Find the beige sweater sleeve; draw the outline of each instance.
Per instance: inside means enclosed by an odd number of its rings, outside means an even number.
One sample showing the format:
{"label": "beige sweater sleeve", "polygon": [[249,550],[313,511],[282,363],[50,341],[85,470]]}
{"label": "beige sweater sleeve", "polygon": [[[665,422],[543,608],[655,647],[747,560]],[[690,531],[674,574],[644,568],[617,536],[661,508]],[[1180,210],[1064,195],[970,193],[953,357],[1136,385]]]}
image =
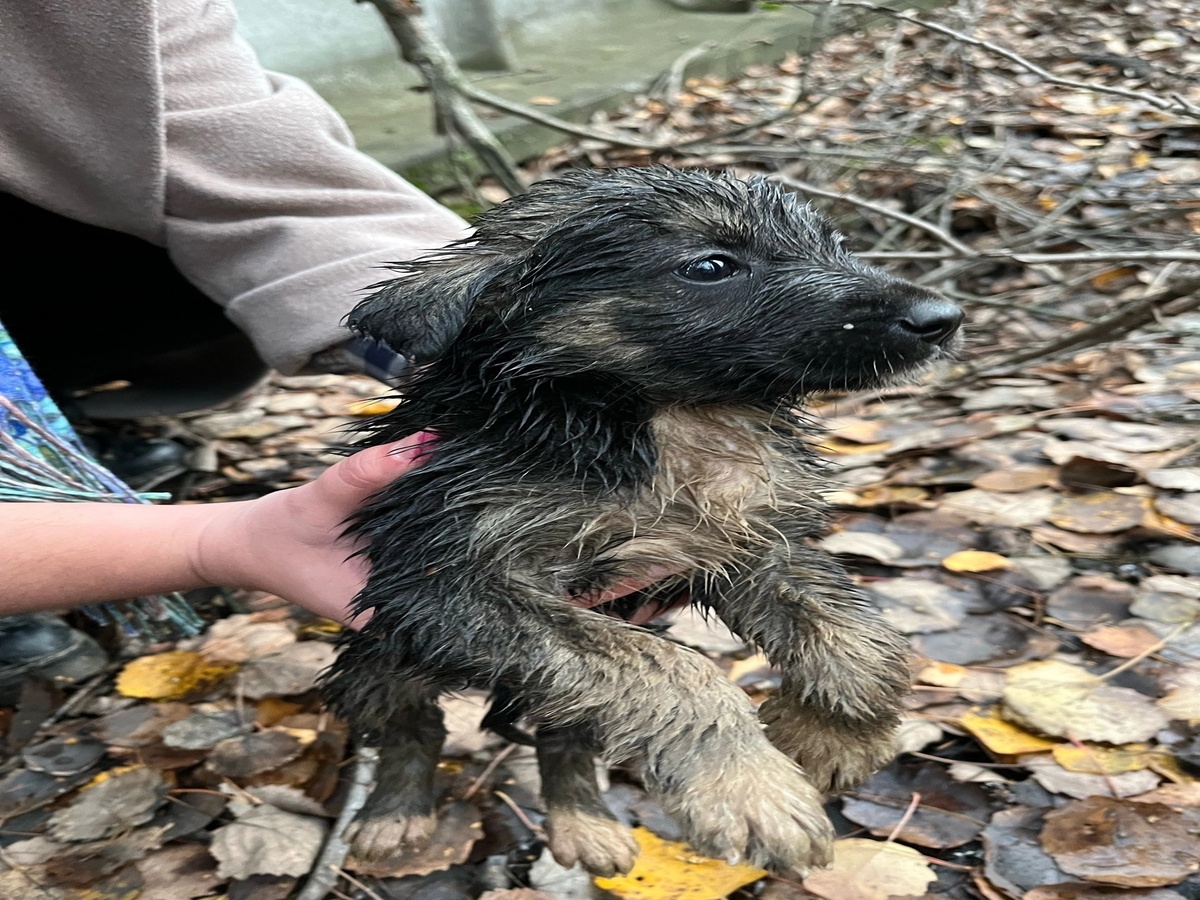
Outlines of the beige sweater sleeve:
{"label": "beige sweater sleeve", "polygon": [[[50,0],[0,4],[0,189],[66,216],[128,233],[165,247],[182,273],[208,295],[251,337],[265,361],[283,373],[297,372],[313,354],[348,338],[340,320],[361,296],[361,289],[385,276],[377,267],[386,262],[410,258],[468,233],[464,221],[355,148],[344,121],[300,80],[264,71],[249,45],[238,37],[232,0]],[[70,248],[47,248],[69,258]]]}
{"label": "beige sweater sleeve", "polygon": [[165,232],[167,249],[180,271],[225,307],[231,319],[249,334],[266,360],[285,374],[300,369],[312,354],[346,338],[340,321],[368,285],[386,276],[377,266],[437,248],[467,232],[462,220],[356,149],[345,123],[316,93],[298,79],[263,71],[250,47],[235,34],[235,15],[225,0],[165,0],[159,4],[159,33],[166,137]]}

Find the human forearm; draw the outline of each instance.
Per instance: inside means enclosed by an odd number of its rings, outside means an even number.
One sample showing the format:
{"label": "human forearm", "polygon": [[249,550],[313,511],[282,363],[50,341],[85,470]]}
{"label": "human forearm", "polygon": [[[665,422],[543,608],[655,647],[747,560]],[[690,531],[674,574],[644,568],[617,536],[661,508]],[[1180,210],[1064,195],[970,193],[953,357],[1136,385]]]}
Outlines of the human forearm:
{"label": "human forearm", "polygon": [[0,615],[69,607],[85,603],[187,590],[209,584],[209,579],[197,569],[196,550],[202,533],[213,523],[229,517],[237,504],[184,504],[164,506],[109,503],[0,503]]}
{"label": "human forearm", "polygon": [[402,444],[368,448],[337,464],[309,484],[245,501],[161,506],[107,503],[0,503],[0,615],[70,606],[208,586],[262,589],[330,618],[349,621],[348,606],[365,581],[367,565],[342,536],[346,520],[367,498],[418,464],[429,435],[417,435]]}

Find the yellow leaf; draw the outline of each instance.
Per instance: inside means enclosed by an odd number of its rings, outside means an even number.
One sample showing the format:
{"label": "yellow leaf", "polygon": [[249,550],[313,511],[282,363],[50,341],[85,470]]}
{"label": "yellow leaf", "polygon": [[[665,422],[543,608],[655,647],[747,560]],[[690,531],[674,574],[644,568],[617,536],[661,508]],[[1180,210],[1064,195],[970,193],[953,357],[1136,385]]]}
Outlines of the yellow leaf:
{"label": "yellow leaf", "polygon": [[956,687],[966,678],[969,670],[962,666],[933,660],[929,665],[924,666],[916,676],[916,680],[922,684],[944,687]]}
{"label": "yellow leaf", "polygon": [[968,731],[992,752],[1005,756],[1039,752],[1054,748],[1056,743],[1021,729],[1001,718],[997,707],[992,707],[985,711],[970,710],[963,714],[959,721],[959,725]]}
{"label": "yellow leaf", "polygon": [[973,550],[966,550],[951,554],[942,560],[942,565],[951,572],[988,572],[1010,567],[1011,563],[1006,557],[992,552]]}
{"label": "yellow leaf", "polygon": [[351,402],[349,409],[350,415],[361,416],[371,416],[380,415],[392,411],[398,404],[400,400],[393,398],[383,398]]}
{"label": "yellow leaf", "polygon": [[131,661],[122,670],[116,680],[116,689],[122,696],[159,700],[176,700],[204,693],[236,669],[237,665],[212,663],[196,652],[178,650],[139,658]]}
{"label": "yellow leaf", "polygon": [[625,900],[720,900],[739,888],[762,878],[768,873],[748,865],[731,865],[699,855],[685,844],[663,840],[645,828],[639,827],[632,830],[641,851],[633,868],[627,875],[593,879],[597,886]]}
{"label": "yellow leaf", "polygon": [[1067,771],[1096,775],[1114,775],[1146,769],[1155,761],[1155,755],[1144,746],[1132,745],[1125,747],[1106,747],[1088,744],[1080,746],[1063,744],[1054,747],[1052,753],[1054,760]]}

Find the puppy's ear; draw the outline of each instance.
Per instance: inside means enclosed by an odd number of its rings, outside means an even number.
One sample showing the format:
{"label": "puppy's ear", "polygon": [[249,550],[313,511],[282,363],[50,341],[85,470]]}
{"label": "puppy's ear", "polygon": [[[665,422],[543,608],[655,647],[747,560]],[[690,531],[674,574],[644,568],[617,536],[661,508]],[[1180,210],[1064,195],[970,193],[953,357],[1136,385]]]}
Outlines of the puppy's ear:
{"label": "puppy's ear", "polygon": [[508,270],[499,257],[472,252],[443,252],[417,261],[388,266],[400,276],[368,287],[374,292],[354,308],[347,317],[346,323],[355,333],[381,341],[410,361],[422,363],[437,357],[449,347],[461,332],[485,293]]}

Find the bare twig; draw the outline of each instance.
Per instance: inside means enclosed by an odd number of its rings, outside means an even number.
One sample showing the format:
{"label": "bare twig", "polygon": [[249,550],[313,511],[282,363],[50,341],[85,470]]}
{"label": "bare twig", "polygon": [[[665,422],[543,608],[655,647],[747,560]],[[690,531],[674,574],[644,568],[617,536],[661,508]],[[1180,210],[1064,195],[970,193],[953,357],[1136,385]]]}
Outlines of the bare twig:
{"label": "bare twig", "polygon": [[906,223],[928,233],[964,257],[974,257],[979,255],[977,251],[953,237],[937,226],[923,220],[856,196],[824,189],[787,175],[778,175],[772,177],[781,183],[807,194],[843,201],[854,205]]}
{"label": "bare twig", "polygon": [[476,155],[485,169],[491,173],[510,194],[517,195],[527,190],[527,184],[509,153],[478,117],[466,99],[469,86],[452,56],[427,27],[417,0],[367,0],[377,8],[397,43],[402,57],[419,71],[431,94],[437,118],[441,125],[464,141]]}
{"label": "bare twig", "polygon": [[1130,332],[1162,317],[1178,315],[1200,307],[1200,278],[1189,278],[1124,304],[1114,312],[1055,341],[1010,355],[1002,359],[985,360],[973,365],[960,368],[946,387],[953,387],[985,374],[992,375],[1012,371],[1028,362],[1058,355],[1063,352],[1101,343]]}
{"label": "bare twig", "polygon": [[296,900],[323,900],[332,889],[341,873],[342,864],[349,850],[343,836],[352,821],[364,805],[374,785],[379,761],[379,752],[376,748],[360,747],[352,774],[350,787],[342,808],[330,831],[323,848],[304,887]]}
{"label": "bare twig", "polygon": [[[1066,87],[1138,100],[1160,110],[1175,112],[1186,116],[1200,118],[1200,109],[1178,93],[1166,98],[1146,92],[1073,79],[1056,75],[1010,49],[979,38],[975,38],[944,25],[919,18],[910,14],[863,0],[836,0],[839,7],[862,9],[915,25],[924,29],[942,34],[962,43],[1004,58],[1047,82]],[[783,5],[800,6],[827,5],[835,0],[779,0]]]}

